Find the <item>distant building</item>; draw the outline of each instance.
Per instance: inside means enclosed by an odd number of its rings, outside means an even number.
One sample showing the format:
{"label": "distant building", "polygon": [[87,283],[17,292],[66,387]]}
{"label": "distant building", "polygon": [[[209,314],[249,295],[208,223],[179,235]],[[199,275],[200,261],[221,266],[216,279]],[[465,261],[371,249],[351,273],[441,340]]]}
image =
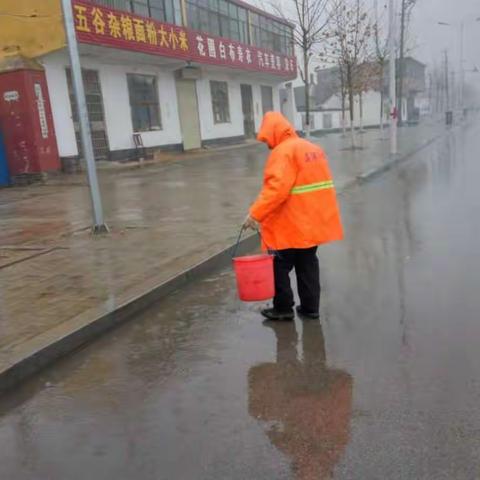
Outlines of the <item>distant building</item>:
{"label": "distant building", "polygon": [[[348,95],[345,101],[345,119],[343,121],[340,72],[338,67],[318,69],[310,87],[310,99],[311,127],[313,131],[320,130],[340,129],[345,122],[345,128],[349,128],[349,106]],[[361,66],[368,81],[366,91],[362,93],[363,113],[363,127],[378,126],[380,122],[381,105],[383,100],[384,122],[388,121],[388,64],[385,69],[382,83],[381,76],[378,65],[366,63]],[[425,111],[422,94],[425,90],[425,65],[411,57],[405,57],[405,62],[402,115],[405,121],[414,121],[418,116],[419,110]],[[295,122],[297,128],[302,129],[305,123],[305,86],[298,86],[293,89],[293,95],[296,109]],[[360,126],[359,112],[360,104],[359,95],[354,95],[356,128]],[[285,99],[286,92],[282,89],[281,95]],[[383,97],[381,93],[383,88]]]}
{"label": "distant building", "polygon": [[[403,94],[402,117],[406,122],[414,121],[417,117],[421,108],[421,102],[420,95],[426,91],[426,66],[412,57],[405,57],[404,62],[404,67]],[[397,74],[399,71],[400,65],[400,61],[397,61]],[[388,85],[388,75],[385,84]],[[398,91],[398,79],[397,81],[397,93]]]}

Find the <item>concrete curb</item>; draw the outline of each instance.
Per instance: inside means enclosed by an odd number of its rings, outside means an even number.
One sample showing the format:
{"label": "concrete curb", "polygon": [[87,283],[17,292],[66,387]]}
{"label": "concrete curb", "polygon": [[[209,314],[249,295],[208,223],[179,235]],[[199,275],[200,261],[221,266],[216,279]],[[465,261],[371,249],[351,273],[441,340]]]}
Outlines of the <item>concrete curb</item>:
{"label": "concrete curb", "polygon": [[[59,358],[68,354],[96,338],[103,333],[125,322],[176,290],[186,285],[193,280],[201,278],[214,271],[226,267],[231,261],[232,244],[220,252],[208,258],[196,265],[149,289],[107,313],[95,316],[91,319],[75,318],[64,323],[59,328],[33,339],[22,346],[22,351],[9,353],[7,362],[0,359],[0,391],[8,390],[28,377],[36,373]],[[417,148],[412,152],[388,161],[383,165],[358,176],[341,186],[338,193],[342,194],[355,185],[364,183],[387,171],[395,165],[408,159],[437,140],[442,135],[437,135]],[[251,235],[241,241],[238,248],[238,255],[243,255],[257,248],[259,244],[257,235]]]}
{"label": "concrete curb", "polygon": [[[22,348],[23,352],[11,352],[7,361],[0,361],[0,392],[8,390],[28,377],[39,371],[61,357],[77,349],[107,331],[123,323],[163,298],[194,280],[204,277],[214,271],[225,267],[230,264],[233,244],[220,252],[208,258],[194,266],[157,285],[145,292],[120,305],[114,310],[86,321],[79,317],[72,319],[53,331],[58,330],[58,336],[52,340],[50,335],[40,336],[26,343],[27,347]],[[254,234],[245,238],[239,243],[237,255],[244,255],[259,247],[258,235]]]}
{"label": "concrete curb", "polygon": [[356,177],[356,181],[360,184],[364,183],[390,170],[393,166],[398,165],[407,161],[412,157],[438,140],[443,135],[439,134],[429,140],[418,147],[414,151],[404,154],[403,156],[399,155],[392,159],[387,160],[384,165],[372,169]]}

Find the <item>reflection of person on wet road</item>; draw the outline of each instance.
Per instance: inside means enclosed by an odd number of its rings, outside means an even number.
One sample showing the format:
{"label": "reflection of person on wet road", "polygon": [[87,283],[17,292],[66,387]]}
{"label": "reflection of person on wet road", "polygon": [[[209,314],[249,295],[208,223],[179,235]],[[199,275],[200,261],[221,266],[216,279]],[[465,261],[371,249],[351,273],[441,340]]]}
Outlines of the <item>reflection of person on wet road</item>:
{"label": "reflection of person on wet road", "polygon": [[303,322],[302,344],[303,350],[303,358],[299,359],[297,351],[298,336],[294,322],[272,322],[268,324],[275,332],[277,343],[277,363],[265,363],[252,367],[249,372],[249,412],[251,416],[266,423],[266,432],[271,442],[280,450],[292,459],[296,480],[319,480],[331,478],[335,467],[348,443],[352,402],[352,377],[344,371],[327,368],[323,332],[319,322]]}
{"label": "reflection of person on wet road", "polygon": [[319,268],[317,254],[318,245],[342,239],[343,234],[333,181],[324,151],[317,145],[298,137],[293,127],[280,112],[266,112],[257,139],[267,144],[272,151],[266,165],[262,190],[252,207],[244,224],[245,228],[254,228],[260,223],[264,247],[276,251],[274,262],[275,286],[275,295],[272,308],[264,309],[261,314],[271,320],[293,320],[294,298],[290,283],[289,273],[294,269],[296,273],[300,300],[300,306],[296,309],[300,316],[315,319],[319,317],[320,290]]}

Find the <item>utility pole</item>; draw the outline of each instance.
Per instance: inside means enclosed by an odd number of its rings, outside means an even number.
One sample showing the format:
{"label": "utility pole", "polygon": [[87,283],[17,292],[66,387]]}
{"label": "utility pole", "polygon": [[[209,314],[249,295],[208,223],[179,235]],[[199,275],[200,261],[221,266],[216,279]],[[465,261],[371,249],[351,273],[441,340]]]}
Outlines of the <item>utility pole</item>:
{"label": "utility pole", "polygon": [[464,96],[465,82],[464,59],[464,21],[462,20],[460,24],[460,80],[459,78],[460,84],[460,97],[459,101],[461,110],[461,115],[463,119],[464,103]]}
{"label": "utility pole", "polygon": [[431,115],[433,113],[432,109],[433,103],[433,80],[432,73],[429,73],[428,76],[428,103],[430,107],[431,113],[430,111]]}
{"label": "utility pole", "polygon": [[86,161],[89,185],[93,214],[93,233],[103,233],[108,232],[108,228],[105,223],[100,192],[97,175],[87,107],[76,34],[71,0],[62,0],[62,5],[64,17],[64,23],[70,59],[72,79],[78,113],[83,154]]}
{"label": "utility pole", "polygon": [[456,72],[452,70],[450,73],[450,90],[451,102],[452,110],[454,110],[456,106],[459,99],[458,98],[459,96],[457,90],[457,86],[456,82],[457,82],[456,76]]}
{"label": "utility pole", "polygon": [[396,90],[396,44],[395,40],[396,32],[396,24],[395,19],[396,17],[395,4],[394,0],[389,0],[389,85],[390,107],[390,151],[391,155],[396,155],[398,150],[397,139],[397,113]]}
{"label": "utility pole", "polygon": [[437,93],[436,91],[437,99],[437,113],[443,113],[445,109],[444,108],[444,83],[442,70],[441,63],[440,66],[437,72],[436,73],[436,79]]}
{"label": "utility pole", "polygon": [[[462,111],[462,115],[463,117],[464,101],[464,87],[465,83],[464,54],[464,39],[465,21],[461,20],[459,27],[459,32],[460,36],[459,40],[459,60],[460,64],[459,66],[458,91],[456,92],[452,87],[451,91],[457,93],[457,98],[458,96],[457,102],[452,102],[452,108],[458,106]],[[437,23],[442,26],[452,27],[456,27],[455,24],[450,23],[441,21]],[[474,21],[480,21],[480,17]]]}
{"label": "utility pole", "polygon": [[446,111],[450,111],[450,106],[449,85],[449,69],[448,56],[448,52],[446,49],[444,52],[444,65],[445,85],[445,89],[446,107]]}
{"label": "utility pole", "polygon": [[399,125],[401,126],[403,122],[403,95],[404,73],[404,60],[405,38],[405,30],[406,12],[407,6],[406,4],[407,0],[401,0],[401,20],[400,43],[400,51],[398,83],[398,99]]}

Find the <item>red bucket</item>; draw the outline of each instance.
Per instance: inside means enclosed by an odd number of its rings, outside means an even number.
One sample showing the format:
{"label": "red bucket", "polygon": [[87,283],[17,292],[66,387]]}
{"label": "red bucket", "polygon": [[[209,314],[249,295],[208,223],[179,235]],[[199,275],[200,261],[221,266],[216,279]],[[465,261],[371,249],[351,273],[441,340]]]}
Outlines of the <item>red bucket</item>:
{"label": "red bucket", "polygon": [[275,294],[274,279],[273,256],[266,254],[238,257],[233,259],[237,282],[237,287],[240,300],[247,302],[263,301],[273,298]]}

